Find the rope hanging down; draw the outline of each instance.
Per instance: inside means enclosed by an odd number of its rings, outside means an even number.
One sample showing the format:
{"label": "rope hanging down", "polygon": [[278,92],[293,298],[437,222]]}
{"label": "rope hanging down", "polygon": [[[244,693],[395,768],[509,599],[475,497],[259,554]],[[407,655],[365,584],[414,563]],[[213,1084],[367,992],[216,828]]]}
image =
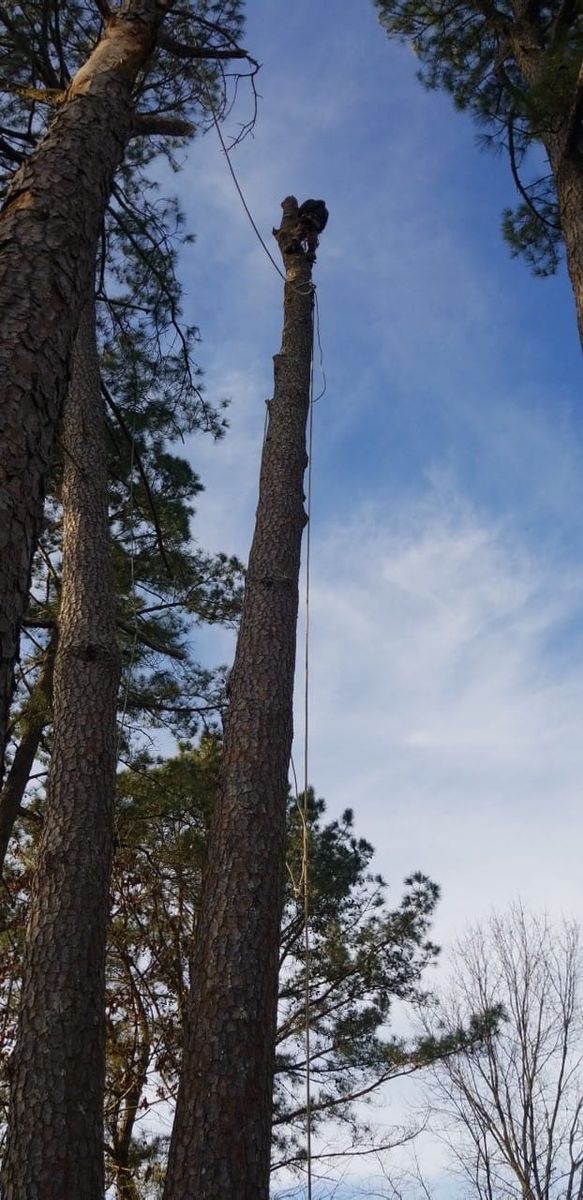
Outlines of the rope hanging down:
{"label": "rope hanging down", "polygon": [[248,205],[234,169],[230,159],[230,153],[224,139],[214,107],[209,99],[209,104],[213,121],[227,164],[230,173],[244,209],[255,233],[266,254],[280,277],[285,280],[285,276],[269,249],[261,234]]}
{"label": "rope hanging down", "polygon": [[[311,1078],[310,970],[311,966],[310,927],[310,844],[308,794],[309,764],[310,588],[311,518],[313,439],[313,407],[325,394],[327,386],[320,330],[319,310],[316,286],[311,283],[314,306],[314,322],[311,351],[309,416],[308,423],[308,464],[306,506],[307,521],[305,586],[304,695],[303,729],[304,737],[303,802],[300,806],[296,772],[292,756],[291,765],[295,785],[296,801],[302,824],[302,858],[300,878],[296,882],[288,864],[288,869],[296,896],[301,896],[303,907],[304,963],[305,988],[304,993],[304,1038],[306,1069],[305,1103],[306,1107],[306,1154],[307,1200],[312,1200],[312,1165],[311,1120],[312,1109]],[[210,104],[212,118],[231,176],[245,212],[260,244],[279,276],[285,281],[285,277],[263,238],[250,210],[230,159],[230,153],[224,139],[214,107]],[[314,352],[317,340],[322,387],[318,395],[314,397]],[[263,441],[267,435],[268,413],[266,409]]]}
{"label": "rope hanging down", "polygon": [[[312,1156],[311,1133],[312,1100],[311,1089],[311,1027],[310,1004],[311,964],[310,928],[310,844],[308,791],[309,783],[309,693],[310,671],[310,569],[311,547],[310,541],[313,445],[313,407],[326,389],[323,367],[324,387],[318,396],[314,398],[314,342],[313,338],[310,377],[310,396],[308,426],[308,467],[306,501],[306,512],[307,518],[304,611],[304,649],[303,728],[304,747],[303,764],[303,796],[300,804],[298,781],[293,756],[291,760],[291,766],[294,782],[296,804],[302,827],[301,865],[299,879],[295,879],[288,862],[288,870],[295,896],[302,901],[303,910],[304,976],[304,1042],[306,1069],[305,1098],[306,1114],[306,1162],[307,1200],[312,1200]],[[318,342],[321,348],[318,330]]]}
{"label": "rope hanging down", "polygon": [[[307,1167],[307,1200],[312,1200],[311,1102],[311,1034],[310,1011],[310,871],[310,850],[308,796],[309,774],[309,677],[310,655],[310,570],[313,437],[314,384],[314,338],[312,344],[308,438],[308,468],[306,510],[308,519],[306,533],[305,608],[304,673],[304,772],[302,862],[304,921],[304,954],[305,984],[304,1005],[305,1027],[304,1031],[306,1070],[306,1145]],[[317,312],[316,296],[314,291],[315,312]]]}

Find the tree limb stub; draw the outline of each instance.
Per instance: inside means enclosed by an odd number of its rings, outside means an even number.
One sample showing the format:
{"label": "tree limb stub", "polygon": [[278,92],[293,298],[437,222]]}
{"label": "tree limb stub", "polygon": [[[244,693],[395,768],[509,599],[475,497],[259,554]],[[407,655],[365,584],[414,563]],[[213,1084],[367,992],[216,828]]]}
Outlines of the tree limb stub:
{"label": "tree limb stub", "polygon": [[167,116],[154,112],[152,113],[137,113],[135,120],[134,136],[144,136],[151,135],[177,137],[191,137],[195,132],[196,128],[194,124],[183,119]]}
{"label": "tree limb stub", "polygon": [[231,48],[218,48],[193,45],[177,42],[172,38],[162,34],[158,39],[157,44],[159,48],[167,51],[176,57],[188,60],[204,59],[221,60],[251,58],[245,49],[237,47]]}

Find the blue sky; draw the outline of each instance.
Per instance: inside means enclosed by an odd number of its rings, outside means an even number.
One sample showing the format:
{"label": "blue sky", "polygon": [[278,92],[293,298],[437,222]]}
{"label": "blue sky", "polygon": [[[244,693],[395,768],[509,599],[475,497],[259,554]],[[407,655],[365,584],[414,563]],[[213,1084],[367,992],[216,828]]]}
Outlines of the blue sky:
{"label": "blue sky", "polygon": [[[249,6],[246,46],[263,64],[259,80],[261,101],[255,133],[236,150],[232,160],[258,225],[268,241],[284,195],[324,197],[331,212],[315,268],[328,389],[315,414],[312,544],[311,779],[332,813],[354,805],[359,831],[376,845],[378,867],[397,889],[405,873],[422,868],[442,885],[443,897],[435,934],[446,948],[467,923],[520,896],[534,908],[580,916],[583,752],[583,423],[580,350],[568,278],[536,281],[521,260],[512,260],[499,232],[501,208],[514,200],[507,163],[477,150],[474,129],[443,97],[420,88],[413,51],[387,41],[367,0],[255,0]],[[250,229],[213,132],[192,144],[182,175],[173,178],[197,241],[182,254],[187,314],[202,330],[200,356],[210,397],[231,397],[231,430],[222,445],[194,439],[188,451],[207,488],[199,503],[195,531],[203,547],[247,555],[253,522],[265,399],[272,391],[272,356],[279,347],[282,284]],[[228,635],[203,636],[200,651],[214,661],[232,657]],[[248,116],[243,97],[227,128]]]}

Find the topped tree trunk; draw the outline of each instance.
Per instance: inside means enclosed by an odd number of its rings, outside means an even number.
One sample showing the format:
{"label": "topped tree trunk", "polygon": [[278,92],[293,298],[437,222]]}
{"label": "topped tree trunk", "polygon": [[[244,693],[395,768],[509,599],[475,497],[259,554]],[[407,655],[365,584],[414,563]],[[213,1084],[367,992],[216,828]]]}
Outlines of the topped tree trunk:
{"label": "topped tree trunk", "polygon": [[166,1200],[209,1200],[236,1196],[238,1200],[267,1200],[269,1188],[272,1097],[277,999],[279,937],[283,887],[286,802],[292,737],[293,697],[301,539],[305,522],[303,481],[306,464],[306,426],[310,401],[314,290],[311,278],[318,233],[325,224],[325,206],[318,219],[299,209],[295,197],[284,200],[282,227],[274,231],[286,269],[282,347],[275,357],[275,385],[262,456],[258,510],[247,572],[244,606],[234,665],[230,676],[221,788],[211,835],[193,962],[183,1064],[164,1196]]}

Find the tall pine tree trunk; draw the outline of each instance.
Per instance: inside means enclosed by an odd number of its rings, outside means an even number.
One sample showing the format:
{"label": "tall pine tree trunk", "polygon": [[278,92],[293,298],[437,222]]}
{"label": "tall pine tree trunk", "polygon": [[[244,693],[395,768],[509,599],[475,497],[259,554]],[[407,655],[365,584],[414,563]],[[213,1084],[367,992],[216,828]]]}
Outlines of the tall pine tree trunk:
{"label": "tall pine tree trunk", "polygon": [[275,387],[263,451],[257,517],[247,574],[243,615],[230,680],[221,789],[211,837],[193,963],[183,1065],[164,1196],[168,1200],[217,1200],[221,1197],[242,1200],[267,1200],[269,1183],[272,1096],[277,997],[279,935],[283,885],[285,818],[292,733],[292,711],[301,537],[305,522],[303,484],[306,461],[305,431],[309,405],[313,320],[312,256],[301,249],[293,234],[297,226],[298,204],[292,196],[283,202],[284,217],[278,239],[286,269],[284,325],[281,351],[275,358]]}
{"label": "tall pine tree trunk", "polygon": [[32,892],[17,1041],[12,1067],[8,1141],[1,1188],[2,1200],[103,1200],[103,1102],[105,1045],[104,970],[115,786],[115,727],[119,669],[108,517],[104,425],[96,345],[94,301],[83,308],[73,356],[71,382],[63,418],[63,559],[59,635],[54,674],[54,731],[44,827]]}
{"label": "tall pine tree trunk", "polygon": [[158,24],[172,1],[128,0],[107,23],[102,39],[69,86],[65,101],[37,150],[17,172],[0,217],[0,555],[2,563],[0,598],[0,776],[20,624],[27,603],[31,564],[41,522],[46,478],[57,421],[67,381],[68,365],[79,309],[90,285],[99,234],[113,178],[133,129],[134,111],[131,86],[153,47]]}
{"label": "tall pine tree trunk", "polygon": [[557,148],[551,144],[548,149],[555,180],[561,224],[564,239],[566,262],[575,301],[578,327],[581,345],[583,349],[583,155],[570,146]]}

